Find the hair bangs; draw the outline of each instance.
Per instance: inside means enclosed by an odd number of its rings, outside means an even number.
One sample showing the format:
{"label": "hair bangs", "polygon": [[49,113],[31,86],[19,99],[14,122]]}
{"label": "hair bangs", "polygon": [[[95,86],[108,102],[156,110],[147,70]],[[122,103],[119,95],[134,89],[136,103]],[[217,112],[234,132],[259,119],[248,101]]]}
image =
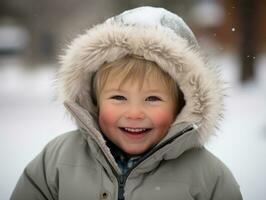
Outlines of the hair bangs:
{"label": "hair bangs", "polygon": [[96,102],[98,102],[101,92],[104,88],[108,81],[108,80],[117,79],[120,81],[119,85],[119,89],[125,84],[129,82],[133,84],[138,84],[140,91],[144,85],[144,81],[155,80],[161,82],[165,88],[171,95],[174,101],[178,102],[179,95],[179,90],[176,82],[171,78],[169,74],[164,71],[154,62],[146,60],[141,57],[132,55],[128,55],[110,63],[103,64],[97,72],[95,78],[94,88],[96,96]]}

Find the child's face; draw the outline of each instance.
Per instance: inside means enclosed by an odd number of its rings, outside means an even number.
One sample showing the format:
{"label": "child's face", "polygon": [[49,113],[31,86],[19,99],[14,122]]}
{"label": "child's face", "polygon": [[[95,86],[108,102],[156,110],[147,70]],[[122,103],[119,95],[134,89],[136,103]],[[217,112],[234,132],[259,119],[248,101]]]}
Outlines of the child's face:
{"label": "child's face", "polygon": [[142,88],[140,88],[138,83],[134,83],[131,81],[127,81],[124,85],[120,86],[119,78],[109,78],[99,97],[99,124],[106,137],[121,149],[128,154],[135,155],[143,153],[156,144],[165,136],[174,118],[175,108],[176,108],[175,103],[168,90],[157,80],[151,79],[145,80]]}

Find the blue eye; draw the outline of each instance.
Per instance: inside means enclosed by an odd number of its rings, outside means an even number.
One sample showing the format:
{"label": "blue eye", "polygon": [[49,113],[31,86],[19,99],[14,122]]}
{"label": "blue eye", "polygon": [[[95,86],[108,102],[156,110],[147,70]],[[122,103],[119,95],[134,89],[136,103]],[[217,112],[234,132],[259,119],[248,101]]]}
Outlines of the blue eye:
{"label": "blue eye", "polygon": [[111,99],[112,99],[120,101],[126,100],[127,99],[123,96],[119,95],[115,95],[110,98]]}
{"label": "blue eye", "polygon": [[160,97],[156,96],[150,96],[146,98],[145,101],[162,101],[162,99]]}

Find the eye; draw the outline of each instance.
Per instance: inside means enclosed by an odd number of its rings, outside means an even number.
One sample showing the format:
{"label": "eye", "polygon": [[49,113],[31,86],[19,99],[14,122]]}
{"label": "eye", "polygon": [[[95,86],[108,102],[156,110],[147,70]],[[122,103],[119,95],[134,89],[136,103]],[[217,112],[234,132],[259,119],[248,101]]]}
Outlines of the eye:
{"label": "eye", "polygon": [[162,101],[162,99],[160,97],[156,96],[150,96],[146,98],[145,101]]}
{"label": "eye", "polygon": [[119,95],[115,95],[109,98],[112,99],[120,101],[126,100],[127,99],[123,96]]}

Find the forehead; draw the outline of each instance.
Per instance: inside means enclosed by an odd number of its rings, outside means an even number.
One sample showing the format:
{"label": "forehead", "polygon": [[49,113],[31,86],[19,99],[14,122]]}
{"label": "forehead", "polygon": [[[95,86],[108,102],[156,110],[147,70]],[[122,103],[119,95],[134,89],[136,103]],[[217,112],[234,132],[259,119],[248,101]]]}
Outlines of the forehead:
{"label": "forehead", "polygon": [[159,80],[152,76],[148,76],[143,79],[137,78],[133,79],[131,78],[124,80],[119,77],[120,76],[116,77],[112,76],[110,78],[109,76],[103,89],[104,90],[114,89],[117,90],[125,90],[136,89],[136,88],[141,91],[146,90],[160,91],[164,92],[168,92],[169,91],[168,87]]}

